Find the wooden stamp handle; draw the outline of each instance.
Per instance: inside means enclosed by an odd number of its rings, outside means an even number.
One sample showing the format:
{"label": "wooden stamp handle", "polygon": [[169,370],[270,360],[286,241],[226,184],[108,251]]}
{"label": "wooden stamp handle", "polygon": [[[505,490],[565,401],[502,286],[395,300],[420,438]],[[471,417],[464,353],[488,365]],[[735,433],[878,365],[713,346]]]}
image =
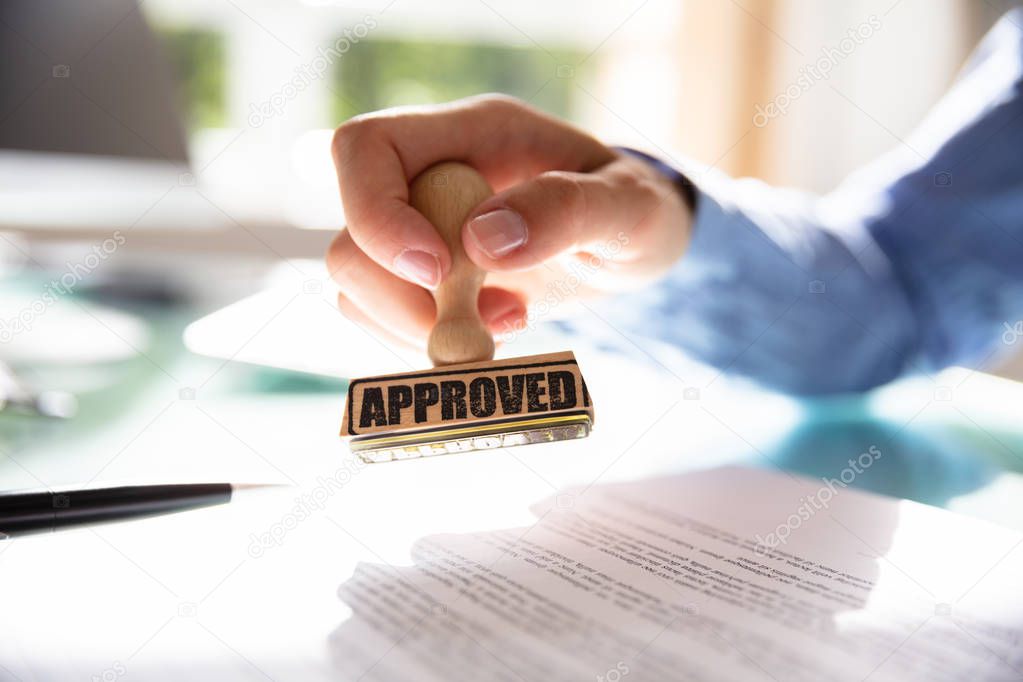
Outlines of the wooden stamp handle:
{"label": "wooden stamp handle", "polygon": [[410,185],[410,204],[419,211],[431,222],[448,245],[452,260],[451,271],[433,293],[437,309],[435,325],[428,340],[428,354],[435,366],[491,360],[495,354],[493,337],[479,316],[478,296],[486,274],[468,258],[462,245],[461,230],[469,212],[493,193],[485,179],[471,167],[458,162],[442,162],[423,171]]}

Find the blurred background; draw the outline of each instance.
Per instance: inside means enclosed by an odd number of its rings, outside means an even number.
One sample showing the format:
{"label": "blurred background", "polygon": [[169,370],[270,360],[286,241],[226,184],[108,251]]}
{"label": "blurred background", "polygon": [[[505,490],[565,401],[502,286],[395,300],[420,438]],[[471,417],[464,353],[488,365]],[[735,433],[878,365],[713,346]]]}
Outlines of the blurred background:
{"label": "blurred background", "polygon": [[[336,390],[352,368],[357,331],[337,320],[321,257],[331,237],[344,223],[328,146],[334,127],[354,115],[396,105],[440,102],[483,92],[506,92],[585,128],[609,143],[635,146],[670,160],[689,158],[741,175],[818,192],[828,192],[851,170],[899,144],[951,83],[980,36],[1018,2],[992,0],[614,0],[606,2],[469,0],[332,2],[324,0],[4,0],[0,17],[0,357],[13,371],[7,380],[8,402],[29,384],[103,396],[102,387],[156,376],[194,394],[183,345],[215,359],[208,366],[233,377],[235,359],[297,372],[240,376],[240,382]],[[329,366],[310,359],[314,354],[347,356],[348,365]],[[1006,345],[1015,345],[1023,330],[1007,329]],[[1010,364],[992,371],[1020,377]]]}
{"label": "blurred background", "polygon": [[[329,146],[333,128],[354,115],[396,105],[440,102],[484,92],[506,92],[587,129],[607,143],[633,146],[670,161],[693,159],[729,173],[826,193],[854,168],[899,145],[954,79],[978,39],[1016,3],[1005,0],[324,0],[0,0],[0,489],[190,481],[289,482],[309,492],[354,460],[338,435],[347,379],[429,366],[382,343],[339,314],[322,255],[344,221]],[[580,334],[546,323],[501,349],[506,357],[569,349],[576,353],[600,416],[591,439],[370,468],[335,498],[333,511],[289,534],[289,547],[255,566],[247,535],[280,524],[285,504],[252,505],[72,535],[0,542],[0,574],[6,578],[0,632],[0,679],[16,668],[3,654],[11,651],[70,673],[70,661],[117,655],[137,675],[145,659],[191,667],[244,651],[236,666],[327,654],[323,638],[342,620],[334,594],[350,559],[406,561],[412,539],[426,534],[519,526],[534,518],[524,505],[564,488],[736,463],[842,480],[849,459],[876,446],[885,456],[853,483],[855,487],[948,508],[1023,530],[1023,436],[1019,363],[917,376],[864,395],[801,401],[760,390],[647,339],[625,335],[594,313]],[[1007,321],[1001,351],[1023,350],[1023,322]],[[521,514],[510,524],[498,519],[504,506]]]}
{"label": "blurred background", "polygon": [[[233,255],[269,258],[315,256],[323,238],[279,235],[278,229],[338,229],[343,223],[328,148],[332,128],[356,114],[396,105],[444,101],[489,90],[509,93],[584,127],[609,142],[633,145],[670,158],[691,157],[730,173],[825,192],[851,170],[897,144],[948,86],[977,40],[1014,2],[1007,0],[858,0],[825,4],[808,0],[622,0],[601,3],[521,1],[442,0],[425,5],[404,0],[378,0],[364,3],[286,0],[98,0],[84,13],[70,2],[10,0],[0,25],[9,73],[18,61],[18,87],[4,87],[1,147],[100,155],[128,153],[136,158],[186,160],[166,137],[166,128],[124,102],[130,95],[154,99],[136,84],[169,78],[187,149],[189,175],[174,174],[171,193],[153,176],[151,192],[127,203],[104,181],[126,169],[107,167],[92,196],[67,185],[89,183],[74,172],[82,160],[72,156],[31,174],[40,160],[20,154],[2,166],[0,226],[10,228],[71,229],[116,223],[174,231],[174,247],[192,252],[209,250],[212,242]],[[133,73],[124,72],[143,20],[152,27],[160,52]],[[66,206],[37,207],[50,182],[70,197]],[[181,201],[196,185],[203,190],[189,220],[182,220]],[[235,233],[217,241],[193,228],[206,223]],[[757,121],[757,112],[773,101],[784,105],[784,114]],[[79,148],[98,126],[108,137],[107,145]],[[124,246],[132,254],[160,240],[149,234]],[[156,171],[128,165],[129,178]],[[108,142],[119,136],[130,140],[132,149]],[[48,17],[45,37],[39,39],[41,16]],[[56,102],[65,110],[59,122],[53,115]]]}

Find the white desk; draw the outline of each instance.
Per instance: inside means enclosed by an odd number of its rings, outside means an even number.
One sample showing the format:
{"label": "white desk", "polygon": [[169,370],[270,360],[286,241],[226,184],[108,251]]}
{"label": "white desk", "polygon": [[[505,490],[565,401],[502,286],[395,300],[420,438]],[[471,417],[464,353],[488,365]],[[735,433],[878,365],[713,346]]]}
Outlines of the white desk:
{"label": "white desk", "polygon": [[[582,350],[578,355],[597,407],[596,432],[582,441],[368,466],[357,465],[336,437],[343,395],[291,395],[228,391],[223,380],[239,368],[217,369],[220,363],[178,354],[167,367],[176,381],[159,372],[99,429],[73,439],[49,435],[0,457],[0,474],[6,488],[67,484],[84,480],[211,480],[293,482],[299,487],[263,499],[142,521],[19,539],[0,544],[0,680],[153,678],[157,673],[215,679],[338,679],[327,638],[349,615],[336,593],[360,561],[389,566],[408,564],[411,543],[426,535],[526,526],[533,521],[530,505],[570,485],[588,485],[737,462],[781,466],[816,475],[837,468],[878,440],[886,456],[860,483],[868,487],[894,485],[906,495],[935,499],[958,510],[1021,527],[1021,475],[999,468],[1000,450],[1020,447],[1012,438],[1012,405],[1019,405],[1020,387],[975,373],[956,388],[953,402],[934,401],[934,387],[920,382],[882,393],[870,403],[890,421],[873,421],[863,403],[823,409],[823,427],[792,437],[805,409],[790,400],[741,390],[710,373],[684,377],[701,392],[684,399],[685,384],[658,366],[643,367]],[[324,505],[298,518],[296,498],[315,495]],[[942,442],[961,453],[962,460],[928,450],[928,443]],[[261,546],[257,538],[272,531],[280,544]],[[182,385],[199,386],[194,400],[178,393]],[[643,385],[642,400],[624,388]],[[344,485],[325,484],[335,475]]]}

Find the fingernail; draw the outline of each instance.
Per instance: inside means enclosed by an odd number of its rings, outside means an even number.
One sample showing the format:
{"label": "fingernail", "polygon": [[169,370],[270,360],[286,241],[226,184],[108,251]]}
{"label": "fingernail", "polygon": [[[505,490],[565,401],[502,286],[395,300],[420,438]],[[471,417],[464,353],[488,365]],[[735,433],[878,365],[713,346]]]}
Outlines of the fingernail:
{"label": "fingernail", "polygon": [[401,274],[427,288],[432,289],[439,285],[441,271],[440,264],[436,256],[427,252],[409,249],[399,253],[394,262],[394,266]]}
{"label": "fingernail", "polygon": [[492,259],[499,259],[523,245],[527,239],[527,230],[525,222],[520,215],[513,211],[506,209],[497,209],[479,216],[470,221],[468,228],[478,247]]}

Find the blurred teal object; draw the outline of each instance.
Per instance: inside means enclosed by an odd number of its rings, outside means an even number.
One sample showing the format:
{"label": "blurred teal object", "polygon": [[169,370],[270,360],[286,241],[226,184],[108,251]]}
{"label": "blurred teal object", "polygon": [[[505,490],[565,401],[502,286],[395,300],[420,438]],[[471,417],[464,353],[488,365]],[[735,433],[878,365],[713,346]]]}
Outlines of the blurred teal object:
{"label": "blurred teal object", "polygon": [[991,457],[990,448],[984,448],[960,438],[951,438],[951,427],[905,427],[871,415],[856,405],[846,403],[841,410],[830,411],[808,410],[807,418],[788,434],[769,455],[779,468],[816,479],[841,481],[842,472],[850,469],[862,453],[880,453],[847,484],[852,487],[876,493],[943,507],[953,498],[982,488],[997,476],[1002,467]]}

